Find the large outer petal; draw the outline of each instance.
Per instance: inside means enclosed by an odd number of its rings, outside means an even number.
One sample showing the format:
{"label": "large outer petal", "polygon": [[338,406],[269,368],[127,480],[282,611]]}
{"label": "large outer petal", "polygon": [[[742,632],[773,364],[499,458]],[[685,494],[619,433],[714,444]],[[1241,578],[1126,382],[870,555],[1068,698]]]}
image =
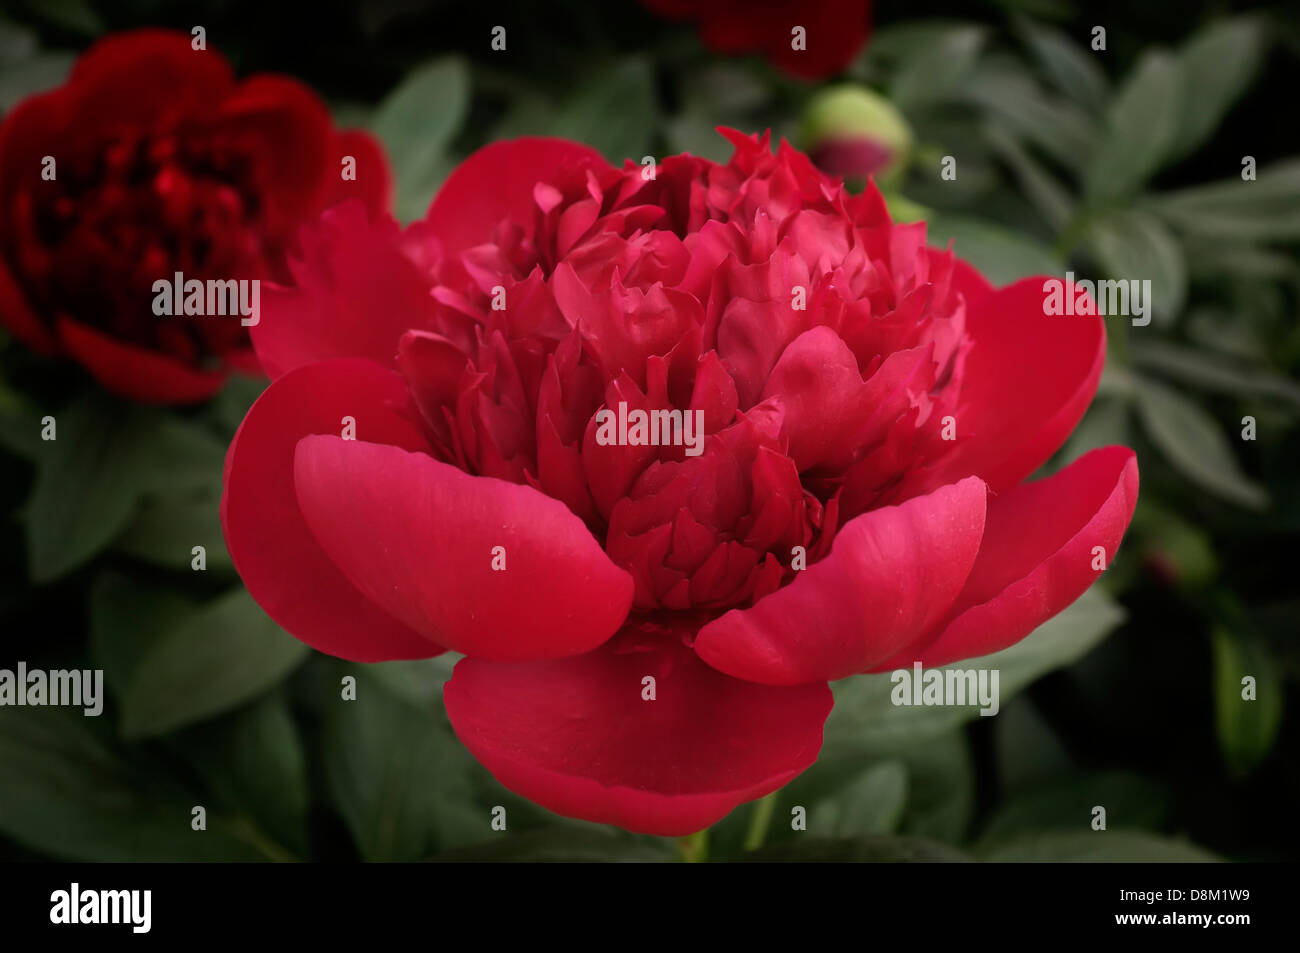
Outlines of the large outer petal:
{"label": "large outer petal", "polygon": [[451,255],[491,240],[494,228],[506,217],[529,228],[534,219],[534,188],[540,182],[564,181],[589,168],[599,173],[612,168],[596,150],[581,144],[557,138],[522,137],[487,145],[466,158],[444,182],[429,208],[426,219],[434,228],[447,254]]}
{"label": "large outer petal", "polygon": [[748,609],[732,610],[701,628],[694,646],[702,659],[720,671],[755,682],[780,686],[835,679],[858,673],[890,657],[930,632],[960,593],[978,553],[985,522],[986,488],[979,479],[970,478],[896,506],[882,507],[859,516],[841,529],[827,558],[800,572],[792,583],[767,596]]}
{"label": "large outer petal", "polygon": [[273,619],[296,637],[325,653],[357,661],[421,658],[439,654],[444,650],[394,619],[363,596],[325,555],[301,516],[295,493],[293,478],[294,448],[307,434],[340,433],[344,415],[356,418],[358,436],[411,449],[423,448],[424,438],[416,425],[404,382],[397,374],[365,360],[336,360],[300,368],[275,381],[252,406],[227,452],[221,514],[228,550],[251,595]]}
{"label": "large outer petal", "polygon": [[[457,651],[477,657],[512,661],[577,655],[598,647],[622,625],[633,600],[633,578],[609,559],[584,524],[561,503],[529,487],[486,477],[475,477],[422,453],[409,453],[395,447],[318,435],[301,440],[296,454],[295,481],[302,514],[325,551],[362,593],[413,629]],[[498,556],[503,557],[505,569],[492,568]]]}
{"label": "large outer petal", "polygon": [[975,565],[951,612],[924,649],[903,654],[881,669],[907,665],[918,659],[928,667],[986,654],[1011,646],[1081,596],[1101,574],[1094,567],[1094,546],[1104,548],[1104,566],[1111,563],[1132,517],[1138,496],[1138,465],[1133,451],[1124,447],[1108,447],[1092,451],[1052,477],[1019,486],[990,500],[984,542]]}
{"label": "large outer petal", "polygon": [[1014,486],[1052,456],[1081,419],[1096,390],[1104,364],[1107,341],[1102,317],[1044,315],[1044,277],[1029,278],[985,293],[959,269],[958,286],[969,292],[967,330],[974,342],[965,364],[960,403],[954,414],[959,437],[966,437],[920,489],[927,489],[972,474],[983,478],[995,493]]}
{"label": "large outer petal", "polygon": [[[626,632],[595,652],[575,658],[531,663],[496,663],[470,658],[459,661],[443,695],[454,730],[467,748],[506,787],[558,813],[660,836],[685,835],[714,823],[738,805],[781,788],[815,761],[822,742],[822,726],[833,704],[829,687],[821,684],[783,688],[756,685],[733,679],[704,665],[673,633]],[[654,677],[654,700],[644,700],[646,676]]]}
{"label": "large outer petal", "polygon": [[202,370],[191,367],[163,353],[144,349],[112,337],[68,318],[61,318],[57,324],[58,337],[67,353],[86,368],[105,389],[135,401],[157,404],[187,404],[206,400],[220,389],[227,377],[225,370]]}

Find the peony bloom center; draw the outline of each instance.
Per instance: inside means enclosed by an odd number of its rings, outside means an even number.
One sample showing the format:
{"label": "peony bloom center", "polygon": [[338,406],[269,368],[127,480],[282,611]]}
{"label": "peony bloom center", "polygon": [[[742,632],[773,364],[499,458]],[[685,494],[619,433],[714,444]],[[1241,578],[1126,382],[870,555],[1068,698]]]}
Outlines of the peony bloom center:
{"label": "peony bloom center", "polygon": [[[840,524],[857,515],[923,491],[925,469],[954,447],[941,428],[960,395],[965,305],[953,286],[954,258],[926,248],[924,226],[893,226],[875,192],[855,199],[786,147],[773,155],[767,142],[734,135],[738,154],[728,166],[677,156],[648,176],[639,164],[601,174],[588,168],[534,188],[530,232],[509,221],[437,269],[429,329],[406,333],[397,359],[439,457],[469,473],[530,485],[561,501],[586,522],[613,561],[632,575],[639,610],[720,610],[752,604],[827,552]],[[652,434],[623,426],[617,443],[598,432],[603,410],[658,422]],[[682,435],[661,437],[670,420],[702,421],[702,445],[687,449]]]}
{"label": "peony bloom center", "polygon": [[245,336],[237,321],[217,320],[158,321],[150,305],[154,280],[180,272],[186,275],[258,275],[268,254],[251,159],[235,144],[216,136],[124,132],[112,143],[60,157],[56,178],[44,189],[23,193],[15,216],[17,227],[28,239],[15,243],[32,302],[43,312],[91,316],[91,326],[192,363],[204,356],[223,353]]}

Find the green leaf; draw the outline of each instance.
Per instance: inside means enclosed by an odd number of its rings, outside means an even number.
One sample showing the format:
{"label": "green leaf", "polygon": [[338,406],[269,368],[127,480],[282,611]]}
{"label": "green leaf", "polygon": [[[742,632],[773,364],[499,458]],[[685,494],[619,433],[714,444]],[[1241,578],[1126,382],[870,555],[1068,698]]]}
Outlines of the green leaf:
{"label": "green leaf", "polygon": [[927,44],[919,48],[905,60],[895,74],[890,85],[890,99],[902,110],[909,111],[918,107],[944,101],[960,88],[971,73],[985,42],[987,31],[984,27],[963,25],[941,31]]}
{"label": "green leaf", "polygon": [[1229,244],[1221,240],[1200,239],[1189,235],[1184,243],[1184,250],[1189,262],[1190,270],[1200,279],[1223,277],[1230,278],[1246,277],[1277,281],[1289,281],[1298,273],[1297,261],[1284,253],[1248,243]]}
{"label": "green leaf", "polygon": [[[133,518],[141,498],[152,493],[182,493],[202,488],[219,495],[225,445],[202,424],[152,408],[127,405],[93,391],[55,415],[57,440],[41,441],[35,460],[36,477],[32,494],[24,509],[32,579],[44,583],[76,568],[107,546]],[[29,425],[39,434],[39,418],[33,418]]]}
{"label": "green leaf", "polygon": [[878,763],[864,771],[859,778],[837,793],[835,797],[818,802],[810,811],[809,828],[820,836],[846,837],[858,834],[891,832],[897,829],[906,806],[908,790],[908,773],[906,765],[900,761],[892,760]]}
{"label": "green leaf", "polygon": [[549,134],[554,122],[555,107],[551,99],[540,92],[529,90],[513,98],[502,117],[492,128],[488,137],[490,141],[509,139],[525,136],[541,136]]}
{"label": "green leaf", "polygon": [[1066,833],[1033,834],[995,847],[982,855],[983,861],[994,862],[1202,863],[1220,861],[1219,857],[1201,848],[1186,842],[1138,831],[1113,830],[1101,831],[1084,830]]}
{"label": "green leaf", "polygon": [[1068,189],[1059,182],[1022,147],[1019,142],[996,122],[990,122],[984,134],[993,149],[1013,171],[1025,195],[1052,228],[1059,233],[1073,220],[1076,210],[1076,204]]}
{"label": "green leaf", "polygon": [[115,541],[115,549],[153,564],[170,568],[191,570],[194,557],[192,550],[195,546],[204,546],[207,570],[233,569],[225,544],[219,514],[221,496],[201,491],[190,495],[156,498],[145,502],[131,522]]}
{"label": "green leaf", "polygon": [[1082,171],[1100,147],[1100,136],[1094,119],[1070,100],[1045,95],[1031,77],[1017,66],[1000,66],[994,61],[980,67],[961,92],[962,98],[982,108],[999,124],[1024,141],[1033,145],[1065,168],[1078,173]]}
{"label": "green leaf", "polygon": [[1151,299],[1145,302],[1150,312],[1171,319],[1180,313],[1186,300],[1188,280],[1187,267],[1180,244],[1157,218],[1138,211],[1116,211],[1092,223],[1088,235],[1094,252],[1110,279],[1150,281]]}
{"label": "green leaf", "polygon": [[1085,173],[1085,194],[1095,202],[1107,202],[1136,192],[1170,155],[1179,130],[1179,120],[1183,106],[1183,82],[1179,61],[1165,52],[1151,51],[1144,54],[1108,109],[1103,140]]}
{"label": "green leaf", "polygon": [[241,586],[203,606],[179,622],[154,644],[136,666],[123,699],[122,733],[132,739],[158,735],[229,710],[255,698],[286,677],[308,655],[308,647],[286,633],[268,618]]}
{"label": "green leaf", "polygon": [[908,800],[900,828],[901,833],[957,843],[965,841],[976,809],[976,779],[974,759],[965,732],[959,727],[941,736],[927,739],[921,746],[897,741],[892,745],[893,756],[903,761],[908,771]]}
{"label": "green leaf", "polygon": [[47,582],[80,565],[108,545],[129,520],[141,491],[138,442],[144,437],[141,415],[98,394],[78,401],[56,416],[56,440],[42,442],[33,492],[24,509],[30,569],[35,582]]}
{"label": "green leaf", "polygon": [[742,859],[748,862],[912,863],[969,862],[971,857],[955,848],[927,838],[884,835],[867,835],[849,839],[835,839],[816,837],[797,837],[783,843],[746,854]]}
{"label": "green leaf", "polygon": [[1140,367],[1162,372],[1190,386],[1240,397],[1262,397],[1278,399],[1300,409],[1300,384],[1258,365],[1247,365],[1213,351],[1195,349],[1167,341],[1153,340],[1132,344],[1133,362]]}
{"label": "green leaf", "polygon": [[91,656],[96,667],[103,669],[109,689],[117,696],[124,696],[139,663],[171,630],[196,611],[197,606],[194,600],[169,587],[144,583],[119,572],[105,572],[97,576],[91,588],[89,603]]}
{"label": "green leaf", "polygon": [[423,214],[445,173],[443,162],[445,154],[467,115],[470,99],[470,72],[466,63],[460,56],[444,56],[415,68],[376,108],[371,129],[385,145],[396,179],[395,207],[401,220],[408,221]]}
{"label": "green leaf", "polygon": [[929,219],[926,238],[931,246],[944,248],[951,239],[955,254],[973,264],[989,281],[998,286],[1029,276],[1059,273],[1063,267],[1046,246],[1021,234],[994,224],[972,219],[937,214]]}
{"label": "green leaf", "polygon": [[1282,161],[1260,171],[1254,181],[1241,180],[1239,167],[1234,170],[1236,177],[1220,183],[1155,195],[1145,202],[1146,207],[1177,227],[1191,234],[1212,238],[1251,241],[1270,241],[1300,238],[1300,158]]}
{"label": "green leaf", "polygon": [[723,164],[729,161],[734,147],[717,132],[718,123],[704,116],[694,115],[681,115],[665,121],[665,131],[669,147],[673,153],[685,153]]}
{"label": "green leaf", "polygon": [[1100,398],[1112,398],[1124,402],[1130,402],[1136,394],[1139,379],[1127,368],[1117,363],[1110,363],[1104,366],[1097,393]]}
{"label": "green leaf", "polygon": [[1171,806],[1169,795],[1165,788],[1136,774],[1114,772],[1102,774],[1066,776],[1030,789],[1007,800],[996,810],[984,828],[981,845],[987,849],[997,842],[1005,842],[1035,831],[1077,831],[1088,828],[1095,805],[1106,808],[1107,822],[1126,828],[1159,829],[1168,820]]}
{"label": "green leaf", "polygon": [[36,54],[38,46],[38,38],[36,32],[18,24],[4,16],[0,16],[0,70],[21,62]]}
{"label": "green leaf", "polygon": [[582,84],[579,92],[564,105],[555,119],[552,134],[591,145],[616,165],[629,158],[639,162],[650,150],[658,120],[658,108],[651,62],[643,56],[626,57],[616,66]]}
{"label": "green leaf", "polygon": [[306,758],[297,728],[283,697],[271,694],[223,718],[190,728],[171,739],[171,747],[190,764],[214,798],[216,806],[228,814],[246,816],[278,841],[301,853],[306,852],[309,793]]}
{"label": "green leaf", "polygon": [[1005,798],[1041,783],[1074,770],[1073,762],[1058,736],[1028,696],[1022,695],[1012,700],[1000,713],[993,726],[997,770],[996,781]]}
{"label": "green leaf", "polygon": [[13,454],[27,461],[34,461],[40,458],[44,442],[40,435],[42,429],[40,421],[44,414],[31,405],[27,399],[8,389],[6,384],[3,403],[0,407],[0,445]]}
{"label": "green leaf", "polygon": [[[846,730],[844,715],[831,714],[836,730],[828,732],[817,764],[780,791],[768,842],[805,836],[790,829],[791,810],[797,806],[812,807],[808,833],[818,837],[829,833],[818,825],[822,821],[838,823],[838,817],[817,816],[817,805],[827,802],[841,802],[847,790],[862,779],[864,769],[893,761],[906,769],[906,799],[898,827],[901,833],[955,842],[963,841],[975,809],[975,781],[974,766],[963,727],[957,725],[938,735],[878,734],[859,724]],[[737,817],[734,813],[724,824]]]}
{"label": "green leaf", "polygon": [[[1073,663],[1099,643],[1125,617],[1122,609],[1095,587],[1017,644],[991,655],[963,661],[947,668],[999,670],[999,696],[1002,704],[1047,672]],[[942,734],[979,715],[979,706],[916,706],[894,705],[890,696],[895,687],[889,673],[856,676],[833,684],[837,704],[826,722],[825,741],[826,746],[912,743]]]}
{"label": "green leaf", "polygon": [[1267,336],[1265,329],[1240,320],[1238,308],[1210,305],[1201,305],[1189,310],[1185,322],[1190,343],[1204,350],[1218,352],[1241,361],[1262,364],[1276,358],[1276,348],[1266,340]]}
{"label": "green leaf", "polygon": [[147,494],[170,494],[201,490],[216,492],[219,496],[227,444],[199,421],[147,409],[137,409],[136,431],[142,434],[134,443],[135,456],[132,465],[137,474],[141,491]]}
{"label": "green leaf", "polygon": [[374,663],[368,666],[366,673],[381,682],[390,693],[417,706],[429,705],[440,699],[444,685],[451,677],[454,666],[461,656],[451,651],[429,659]]}
{"label": "green leaf", "polygon": [[191,830],[191,809],[197,801],[149,763],[130,763],[99,739],[79,710],[40,708],[12,708],[0,720],[0,831],[22,845],[56,857],[95,862],[146,861],[249,861],[266,859],[266,854],[244,826],[209,812],[206,831]]}
{"label": "green leaf", "polygon": [[921,56],[927,48],[931,48],[945,37],[959,31],[980,28],[979,24],[971,20],[940,18],[927,19],[904,19],[885,25],[874,31],[867,52],[867,56],[898,63]]}
{"label": "green leaf", "polygon": [[[1262,762],[1273,749],[1282,719],[1284,687],[1279,665],[1259,640],[1239,634],[1223,626],[1217,626],[1212,635],[1214,658],[1214,685],[1216,726],[1220,747],[1231,771],[1238,776],[1247,774]],[[1253,678],[1253,700],[1242,697],[1248,692],[1242,681],[1248,677]]]}
{"label": "green leaf", "polygon": [[223,435],[233,436],[253,403],[265,389],[267,381],[255,377],[236,374],[231,377],[222,389],[206,406],[205,411]]}
{"label": "green leaf", "polygon": [[753,70],[733,62],[711,62],[691,74],[688,81],[683,84],[683,112],[698,116],[713,117],[714,125],[727,124],[739,117],[752,113],[770,101],[773,91]]}
{"label": "green leaf", "polygon": [[1017,22],[1018,29],[1039,67],[1061,92],[1090,110],[1099,109],[1109,96],[1109,83],[1094,54],[1082,47],[1061,30],[1022,19]]}
{"label": "green leaf", "polygon": [[442,847],[452,847],[491,834],[491,815],[473,804],[469,758],[446,726],[435,720],[433,715],[389,694],[378,682],[364,674],[357,676],[357,698],[349,702],[337,696],[326,713],[323,734],[326,785],[333,800],[350,829],[362,858],[368,861],[398,861],[419,859]]}
{"label": "green leaf", "polygon": [[1239,17],[1215,22],[1197,32],[1180,50],[1178,57],[1186,85],[1186,92],[1177,133],[1170,153],[1175,158],[1189,155],[1210,137],[1232,105],[1249,88],[1263,60],[1264,36],[1261,22],[1250,18]]}
{"label": "green leaf", "polygon": [[1101,397],[1094,401],[1083,420],[1070,437],[1065,448],[1059,455],[1059,464],[1062,469],[1092,450],[1108,446],[1125,445],[1129,444],[1130,416],[1128,405],[1126,401]]}
{"label": "green leaf", "polygon": [[1138,389],[1138,407],[1147,431],[1156,445],[1176,469],[1199,486],[1224,499],[1250,509],[1263,509],[1270,503],[1267,492],[1241,472],[1230,445],[1214,419],[1196,404],[1171,389],[1145,378]]}
{"label": "green leaf", "polygon": [[75,55],[64,53],[42,53],[21,60],[14,64],[0,67],[0,114],[7,112],[29,96],[55,88],[64,82],[75,61]]}

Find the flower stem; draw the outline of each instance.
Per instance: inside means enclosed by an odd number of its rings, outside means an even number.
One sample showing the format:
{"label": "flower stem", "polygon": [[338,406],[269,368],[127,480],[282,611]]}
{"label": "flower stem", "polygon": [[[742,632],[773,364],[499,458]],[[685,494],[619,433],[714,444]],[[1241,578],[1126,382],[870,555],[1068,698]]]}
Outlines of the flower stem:
{"label": "flower stem", "polygon": [[763,845],[774,813],[778,798],[780,792],[773,792],[756,802],[749,826],[743,844],[743,850],[748,851],[755,850]]}
{"label": "flower stem", "polygon": [[709,829],[706,828],[696,833],[678,839],[678,847],[681,861],[688,863],[698,863],[707,862],[709,849]]}

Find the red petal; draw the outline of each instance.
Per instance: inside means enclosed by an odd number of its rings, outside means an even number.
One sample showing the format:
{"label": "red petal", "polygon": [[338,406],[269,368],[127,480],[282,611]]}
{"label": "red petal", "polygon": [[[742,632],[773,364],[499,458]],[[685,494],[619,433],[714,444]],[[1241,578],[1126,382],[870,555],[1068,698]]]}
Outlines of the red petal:
{"label": "red petal", "polygon": [[[307,86],[287,77],[260,74],[241,83],[233,94],[222,103],[213,120],[225,134],[240,133],[255,137],[262,142],[251,154],[257,157],[263,188],[261,194],[265,202],[273,202],[275,207],[262,209],[263,217],[269,215],[273,228],[290,228],[317,212],[336,181],[341,167],[326,147],[333,139],[331,120],[323,102]],[[326,165],[328,159],[334,159],[334,165]]]}
{"label": "red petal", "polygon": [[732,610],[701,628],[694,646],[703,660],[732,676],[770,685],[790,685],[841,678],[867,670],[932,631],[958,595],[974,564],[984,529],[986,489],[981,480],[970,478],[898,505],[876,509],[851,520],[838,533],[829,556],[798,574],[793,582],[744,610]]}
{"label": "red petal", "polygon": [[204,371],[190,367],[160,352],[148,351],[121,341],[67,318],[61,318],[57,324],[58,336],[68,354],[83,365],[105,389],[135,401],[154,404],[181,404],[194,403],[208,399],[224,384],[228,373],[224,370]]}
{"label": "red petal", "polygon": [[582,144],[554,138],[524,137],[486,145],[464,160],[445,181],[429,208],[426,219],[434,227],[448,256],[489,241],[496,225],[507,217],[529,228],[534,219],[534,188],[538,183],[569,179],[587,169],[599,172],[612,168],[598,152]]}
{"label": "red petal", "polygon": [[440,654],[444,649],[408,629],[365,598],[324,555],[299,512],[293,481],[294,447],[305,434],[340,433],[343,416],[354,416],[360,436],[412,449],[424,447],[423,437],[406,412],[409,399],[401,376],[365,360],[336,360],[299,368],[271,384],[250,409],[227,453],[221,514],[229,552],[251,595],[273,619],[299,639],[328,654],[357,661],[422,658]]}
{"label": "red petal", "polygon": [[817,327],[803,333],[786,348],[772,370],[760,398],[778,397],[785,408],[783,431],[789,440],[789,453],[802,472],[831,458],[847,458],[856,447],[848,444],[847,437],[858,423],[870,414],[870,409],[864,401],[866,389],[855,357],[835,332],[827,327]]}
{"label": "red petal", "polygon": [[969,435],[949,459],[943,462],[930,486],[971,474],[982,477],[995,493],[1017,484],[1047,460],[1080,421],[1097,388],[1105,362],[1106,335],[1102,317],[1044,315],[1043,277],[1028,278],[978,298],[968,308],[967,330],[974,342],[965,365],[959,409],[954,414],[959,437]]}
{"label": "red petal", "polygon": [[[361,130],[344,130],[334,135],[332,152],[326,168],[333,184],[325,200],[325,207],[329,207],[351,198],[360,198],[372,218],[383,216],[390,211],[393,188],[392,176],[383,147],[373,135]],[[356,179],[347,181],[341,178],[343,156],[352,156],[356,161]]]}
{"label": "red petal", "polygon": [[900,664],[911,664],[915,655],[928,667],[986,654],[1011,646],[1080,597],[1101,573],[1093,568],[1093,547],[1104,548],[1104,565],[1111,564],[1134,510],[1138,494],[1138,465],[1133,451],[1122,446],[1094,450],[1052,477],[1022,485],[990,500],[982,549],[965,586],[938,635],[924,651],[895,659]]}
{"label": "red petal", "polygon": [[[641,627],[625,633],[598,650],[576,658],[528,663],[496,663],[470,658],[459,661],[443,693],[446,708],[457,736],[505,787],[560,814],[662,836],[684,835],[709,826],[740,804],[779,789],[814,762],[821,746],[823,725],[833,703],[825,683],[777,689],[736,680],[705,666],[674,634]],[[647,675],[654,678],[655,700],[643,700]]]}
{"label": "red petal", "polygon": [[[632,577],[610,561],[584,524],[561,503],[527,486],[467,474],[425,454],[405,452],[398,448],[321,436],[302,439],[296,452],[295,481],[302,512],[324,550],[361,592],[413,629],[459,652],[499,660],[541,659],[580,654],[599,646],[622,625],[632,602]],[[492,568],[497,547],[504,548],[505,570]]]}
{"label": "red petal", "polygon": [[986,295],[993,293],[997,290],[973,265],[963,259],[953,256],[953,273],[952,277],[954,289],[961,293],[965,300],[968,311]]}
{"label": "red petal", "polygon": [[[772,63],[788,73],[803,80],[814,81],[838,74],[850,64],[867,39],[870,0],[820,0],[809,4],[791,3],[784,17],[773,17],[772,41],[767,47]],[[806,50],[793,50],[791,31],[794,24],[806,27]]]}
{"label": "red petal", "polygon": [[78,114],[91,123],[120,125],[152,119],[165,108],[182,115],[213,106],[234,86],[233,74],[225,58],[214,50],[193,50],[191,35],[173,30],[141,29],[111,34],[97,41],[77,60],[66,87],[76,90]]}
{"label": "red petal", "polygon": [[370,221],[361,202],[353,199],[327,211],[313,228],[302,231],[302,260],[292,264],[299,287],[264,286],[260,321],[249,332],[263,366],[272,379],[302,365],[331,358],[362,357],[392,368],[401,337],[409,328],[422,328],[430,321],[436,304],[429,294],[430,282],[401,248],[402,233],[390,217]]}
{"label": "red petal", "polygon": [[[46,184],[40,178],[43,158],[55,143],[79,143],[84,136],[74,111],[72,97],[65,86],[52,91],[28,97],[4,115],[0,127],[0,244],[11,264],[19,260],[15,247],[31,233],[30,218],[21,212],[22,206],[30,206],[30,199],[20,204],[16,197],[25,192],[33,192]],[[79,146],[83,149],[92,143],[91,139]]]}

